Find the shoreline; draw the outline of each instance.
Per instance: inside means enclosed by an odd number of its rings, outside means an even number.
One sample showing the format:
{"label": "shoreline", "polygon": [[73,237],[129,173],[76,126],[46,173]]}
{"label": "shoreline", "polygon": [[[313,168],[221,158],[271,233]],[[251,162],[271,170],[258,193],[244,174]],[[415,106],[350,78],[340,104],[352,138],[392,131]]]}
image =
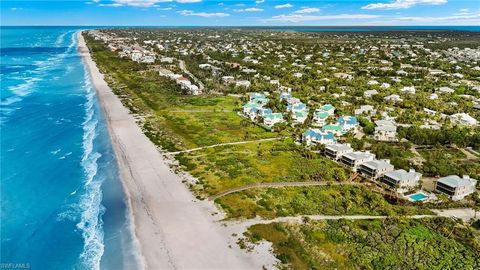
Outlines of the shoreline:
{"label": "shoreline", "polygon": [[132,236],[136,239],[134,245],[138,250],[140,258],[140,268],[149,269],[261,269],[263,264],[253,256],[236,247],[228,247],[236,245],[229,234],[229,230],[222,227],[214,215],[214,207],[207,202],[199,202],[182,182],[183,178],[170,170],[169,161],[158,151],[156,146],[145,136],[133,117],[105,82],[90,54],[80,30],[77,34],[78,50],[87,69],[108,126],[110,137],[118,164],[121,181],[124,188],[133,232]]}

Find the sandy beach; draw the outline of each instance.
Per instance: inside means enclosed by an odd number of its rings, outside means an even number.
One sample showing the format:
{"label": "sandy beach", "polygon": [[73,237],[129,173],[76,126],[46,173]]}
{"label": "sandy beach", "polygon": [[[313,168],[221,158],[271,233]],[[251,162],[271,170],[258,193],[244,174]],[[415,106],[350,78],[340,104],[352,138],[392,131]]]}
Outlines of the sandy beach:
{"label": "sandy beach", "polygon": [[261,269],[263,264],[251,254],[244,252],[237,247],[228,231],[214,218],[212,206],[205,202],[198,202],[182,181],[182,177],[172,172],[168,166],[168,162],[159,152],[156,147],[143,133],[136,123],[133,117],[105,82],[89,53],[82,35],[78,33],[78,49],[90,74],[92,83],[96,89],[99,102],[103,110],[109,127],[109,131],[120,170],[120,174],[126,194],[141,259],[144,269]]}

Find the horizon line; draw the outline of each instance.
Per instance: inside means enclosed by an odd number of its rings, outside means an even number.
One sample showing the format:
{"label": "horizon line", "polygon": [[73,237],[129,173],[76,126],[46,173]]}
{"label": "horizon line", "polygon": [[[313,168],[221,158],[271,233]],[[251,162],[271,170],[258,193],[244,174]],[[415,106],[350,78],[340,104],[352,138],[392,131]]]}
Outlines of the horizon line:
{"label": "horizon line", "polygon": [[54,25],[44,24],[46,25],[38,24],[26,24],[24,25],[20,24],[16,25],[12,24],[10,25],[1,25],[0,27],[27,27],[25,26],[34,27],[285,27],[289,28],[294,27],[332,27],[336,28],[347,27],[480,27],[479,25]]}

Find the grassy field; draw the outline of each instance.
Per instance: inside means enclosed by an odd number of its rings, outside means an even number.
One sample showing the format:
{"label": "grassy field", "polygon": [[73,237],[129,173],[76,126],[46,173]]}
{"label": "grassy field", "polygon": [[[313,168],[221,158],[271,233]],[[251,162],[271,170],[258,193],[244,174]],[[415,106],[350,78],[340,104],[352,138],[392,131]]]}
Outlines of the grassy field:
{"label": "grassy field", "polygon": [[430,210],[415,206],[402,206],[390,204],[380,194],[372,192],[368,188],[361,186],[319,186],[315,187],[292,187],[260,189],[254,189],[227,195],[216,200],[226,211],[229,218],[254,218],[256,215],[264,218],[271,218],[283,216],[314,215],[398,215],[431,214]]}
{"label": "grassy field", "polygon": [[310,156],[303,155],[299,146],[295,145],[292,139],[288,138],[274,141],[256,142],[238,145],[232,145],[206,149],[189,153],[183,153],[176,156],[182,166],[192,174],[199,179],[200,183],[197,190],[200,194],[213,195],[229,189],[255,183],[260,183],[294,181],[345,181],[349,174],[347,170],[320,155]]}
{"label": "grassy field", "polygon": [[332,221],[308,221],[303,224],[287,224],[279,223],[255,225],[251,227],[246,235],[248,239],[255,243],[261,240],[266,240],[272,243],[275,254],[281,262],[280,268],[291,269],[423,269],[478,269],[480,265],[480,237],[478,232],[466,227],[457,227],[453,221],[442,218],[419,220],[400,220],[402,219],[348,221],[344,220]]}
{"label": "grassy field", "polygon": [[467,156],[460,150],[452,148],[440,148],[438,149],[421,149],[417,151],[425,158],[422,168],[418,168],[427,176],[445,176],[454,174],[457,175],[469,175],[476,179],[480,176],[480,163],[476,160],[467,159]]}
{"label": "grassy field", "polygon": [[466,155],[459,150],[458,149],[450,148],[438,148],[434,149],[419,149],[418,151],[421,155],[423,157],[426,159],[439,158],[455,160],[461,159],[465,159]]}

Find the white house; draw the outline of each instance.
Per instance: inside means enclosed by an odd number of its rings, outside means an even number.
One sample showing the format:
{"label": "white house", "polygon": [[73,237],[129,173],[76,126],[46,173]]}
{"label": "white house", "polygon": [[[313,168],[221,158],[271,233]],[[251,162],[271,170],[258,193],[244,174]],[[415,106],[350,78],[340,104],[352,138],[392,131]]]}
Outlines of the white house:
{"label": "white house", "polygon": [[151,54],[146,54],[148,55],[144,55],[142,61],[144,63],[150,64],[155,62],[155,55]]}
{"label": "white house", "polygon": [[364,163],[370,161],[374,160],[375,156],[375,155],[369,152],[356,151],[354,152],[347,153],[341,156],[340,161],[343,164],[348,167],[352,168],[352,170],[356,171],[359,166]]}
{"label": "white house", "polygon": [[268,126],[266,127],[271,127],[276,124],[279,123],[284,122],[283,115],[282,113],[271,113],[263,116],[264,121],[264,125]]}
{"label": "white house", "polygon": [[367,177],[374,179],[376,179],[386,173],[394,170],[394,166],[390,164],[390,160],[371,160],[373,161],[368,161],[361,164],[358,170],[361,174]]}
{"label": "white house", "polygon": [[353,148],[349,145],[351,144],[332,144],[325,147],[325,155],[329,158],[335,160],[339,160],[344,154],[353,152]]}
{"label": "white house", "polygon": [[401,99],[400,96],[396,94],[394,94],[384,97],[385,102],[386,101],[401,102],[403,101],[402,97]]}
{"label": "white house", "polygon": [[415,94],[416,90],[414,86],[406,86],[400,89],[401,94],[402,93],[407,94]]}
{"label": "white house", "polygon": [[249,118],[253,121],[257,116],[258,113],[261,108],[261,105],[258,104],[253,102],[250,102],[244,105],[243,106],[243,114]]}
{"label": "white house", "polygon": [[314,113],[312,121],[312,125],[317,127],[321,127],[325,125],[327,120],[330,115],[325,111],[317,109]]}
{"label": "white house", "polygon": [[439,88],[438,91],[438,92],[443,93],[454,93],[455,91],[455,90],[449,87],[443,86]]}
{"label": "white house", "polygon": [[136,50],[134,50],[133,52],[132,50],[131,57],[132,61],[138,62],[142,60],[143,55],[140,51]]}
{"label": "white house", "polygon": [[163,57],[159,60],[163,63],[170,63],[170,64],[174,62],[174,58],[170,57]]}
{"label": "white house", "polygon": [[468,114],[466,113],[458,113],[450,116],[450,119],[454,122],[462,125],[471,126],[477,126],[478,124],[478,120],[477,120]]}
{"label": "white house", "polygon": [[303,124],[306,120],[308,116],[308,112],[306,111],[295,111],[292,115],[292,119],[294,123],[299,124]]}
{"label": "white house", "polygon": [[373,89],[374,90],[366,90],[364,93],[364,97],[367,97],[368,98],[374,95],[378,94],[378,91]]}
{"label": "white house", "polygon": [[475,192],[475,188],[477,180],[473,179],[468,176],[464,176],[461,178],[456,175],[452,175],[444,177],[438,179],[435,184],[435,190],[448,196],[453,200],[460,200],[471,193]]}
{"label": "white house", "polygon": [[324,144],[326,145],[333,144],[336,142],[332,133],[322,131],[318,129],[307,129],[302,135],[302,141],[306,143],[307,145],[318,144]]}
{"label": "white house", "polygon": [[326,104],[322,106],[318,109],[320,110],[328,113],[328,115],[333,116],[335,112],[335,107],[333,105],[329,104]]}
{"label": "white house", "polygon": [[359,109],[355,109],[354,114],[357,115],[373,115],[377,112],[373,105],[361,105]]}
{"label": "white house", "polygon": [[250,81],[246,80],[240,80],[235,82],[235,86],[240,87],[242,87],[249,88],[251,84]]}
{"label": "white house", "polygon": [[344,132],[349,132],[347,131],[355,130],[359,127],[359,123],[356,117],[352,116],[342,116],[337,119],[337,124],[341,126]]}
{"label": "white house", "polygon": [[418,185],[422,175],[414,170],[409,170],[408,172],[402,169],[386,172],[380,179],[381,182],[386,184],[392,188],[396,188],[398,192],[402,193]]}
{"label": "white house", "polygon": [[374,132],[374,139],[380,141],[395,141],[396,139],[396,134],[397,128],[395,122],[388,120],[380,120],[375,122],[376,126]]}
{"label": "white house", "polygon": [[385,89],[391,88],[389,87],[392,86],[388,83],[385,83],[385,82],[381,84],[380,88]]}

